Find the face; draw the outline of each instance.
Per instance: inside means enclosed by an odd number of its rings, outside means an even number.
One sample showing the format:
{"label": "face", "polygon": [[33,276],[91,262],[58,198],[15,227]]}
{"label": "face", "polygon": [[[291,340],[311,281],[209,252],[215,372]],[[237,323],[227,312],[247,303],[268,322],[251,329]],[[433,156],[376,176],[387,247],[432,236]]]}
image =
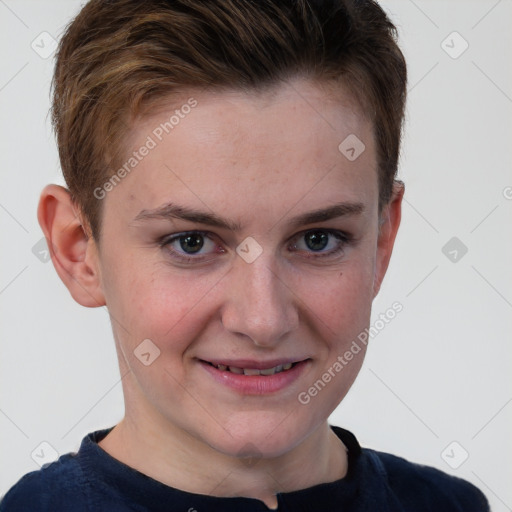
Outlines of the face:
{"label": "face", "polygon": [[[188,432],[192,438],[226,454],[236,455],[252,447],[265,456],[281,455],[305,440],[325,420],[348,391],[362,365],[364,348],[336,373],[331,367],[368,325],[379,269],[377,164],[371,126],[344,90],[335,97],[317,84],[296,81],[259,95],[229,92],[191,94],[137,123],[128,141],[127,159],[137,150],[141,161],[104,196],[102,233],[98,257],[102,289],[110,314],[123,372],[131,370],[124,379],[127,416],[173,431]],[[364,143],[366,149],[355,159],[350,159],[337,148],[351,133]],[[331,379],[314,394],[307,391],[331,368]],[[178,108],[179,112],[167,134],[161,127]],[[192,108],[181,108],[191,96],[197,102]]]}

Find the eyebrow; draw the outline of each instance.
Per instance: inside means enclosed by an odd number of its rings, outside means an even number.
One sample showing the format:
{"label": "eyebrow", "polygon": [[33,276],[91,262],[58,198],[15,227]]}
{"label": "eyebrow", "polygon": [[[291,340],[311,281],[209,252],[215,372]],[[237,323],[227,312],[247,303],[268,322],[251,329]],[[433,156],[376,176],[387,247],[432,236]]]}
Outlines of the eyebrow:
{"label": "eyebrow", "polygon": [[296,228],[304,225],[328,221],[339,217],[359,215],[363,213],[365,209],[364,204],[359,202],[342,202],[326,208],[320,209],[305,213],[291,219],[288,223],[290,226]]}
{"label": "eyebrow", "polygon": [[[213,213],[197,210],[173,203],[169,203],[155,209],[149,210],[144,209],[134,218],[134,222],[156,219],[167,220],[178,219],[224,229],[231,230],[237,232],[241,231],[242,227],[239,223],[225,219]],[[296,228],[304,225],[318,223],[345,216],[359,215],[364,212],[365,208],[364,204],[360,202],[342,202],[337,204],[324,208],[301,214],[289,220],[286,224],[292,228]]]}
{"label": "eyebrow", "polygon": [[153,219],[160,219],[164,220],[179,219],[196,223],[204,224],[215,227],[236,231],[240,231],[241,227],[238,223],[231,222],[213,213],[201,211],[171,203],[169,203],[155,209],[149,210],[143,209],[134,219],[134,221],[143,221]]}

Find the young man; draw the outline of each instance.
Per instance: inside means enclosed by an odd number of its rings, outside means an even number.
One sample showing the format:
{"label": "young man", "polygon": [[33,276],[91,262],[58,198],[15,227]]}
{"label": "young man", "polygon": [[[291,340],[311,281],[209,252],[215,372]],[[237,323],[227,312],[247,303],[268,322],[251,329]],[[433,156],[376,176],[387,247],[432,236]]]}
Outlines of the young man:
{"label": "young man", "polygon": [[53,116],[67,189],[51,184],[42,193],[38,214],[58,274],[76,301],[85,307],[107,306],[111,318],[125,394],[125,418],[113,428],[88,434],[78,451],[22,478],[3,499],[0,510],[60,511],[125,510],[252,511],[266,510],[421,511],[488,511],[487,499],[469,483],[394,456],[360,447],[352,433],[329,425],[326,420],[346,394],[360,370],[366,348],[359,335],[369,326],[371,306],[386,272],[400,220],[404,184],[395,180],[405,99],[406,67],[394,38],[394,28],[379,6],[372,1],[182,0],[115,0],[89,2],[69,27],[60,44],[55,75]]}

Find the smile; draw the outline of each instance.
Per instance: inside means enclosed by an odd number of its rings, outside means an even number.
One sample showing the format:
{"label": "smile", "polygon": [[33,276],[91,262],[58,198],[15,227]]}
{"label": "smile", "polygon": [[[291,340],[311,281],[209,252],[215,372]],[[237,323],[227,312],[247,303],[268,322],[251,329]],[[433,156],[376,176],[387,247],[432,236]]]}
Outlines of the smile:
{"label": "smile", "polygon": [[224,360],[210,361],[199,359],[198,361],[203,369],[207,372],[214,381],[244,395],[261,395],[272,394],[285,389],[293,384],[305,372],[312,362],[310,358],[299,360],[277,360],[264,362],[252,360],[242,360],[230,361]]}
{"label": "smile", "polygon": [[242,368],[234,366],[229,366],[222,364],[218,364],[208,363],[216,368],[221,371],[227,371],[238,375],[255,376],[261,375],[266,376],[270,376],[281,372],[286,371],[291,369],[295,363],[291,363],[281,364],[268,368],[263,369],[251,368]]}

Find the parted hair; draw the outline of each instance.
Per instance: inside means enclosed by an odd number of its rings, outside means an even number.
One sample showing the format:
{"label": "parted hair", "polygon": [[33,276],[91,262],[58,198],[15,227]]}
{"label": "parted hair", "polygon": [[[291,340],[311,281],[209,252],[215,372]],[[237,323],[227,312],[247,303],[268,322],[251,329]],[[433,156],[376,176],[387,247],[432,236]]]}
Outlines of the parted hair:
{"label": "parted hair", "polygon": [[126,140],[135,121],[157,104],[189,90],[239,90],[249,93],[259,92],[290,79],[302,77],[328,84],[343,84],[373,124],[379,176],[379,211],[390,200],[398,163],[405,104],[407,71],[404,58],[397,44],[396,28],[379,5],[373,0],[90,0],[70,23],[59,43],[52,85],[53,96],[52,116],[63,174],[72,199],[90,228],[91,235],[100,242],[102,203],[92,192],[108,180],[122,160]]}

